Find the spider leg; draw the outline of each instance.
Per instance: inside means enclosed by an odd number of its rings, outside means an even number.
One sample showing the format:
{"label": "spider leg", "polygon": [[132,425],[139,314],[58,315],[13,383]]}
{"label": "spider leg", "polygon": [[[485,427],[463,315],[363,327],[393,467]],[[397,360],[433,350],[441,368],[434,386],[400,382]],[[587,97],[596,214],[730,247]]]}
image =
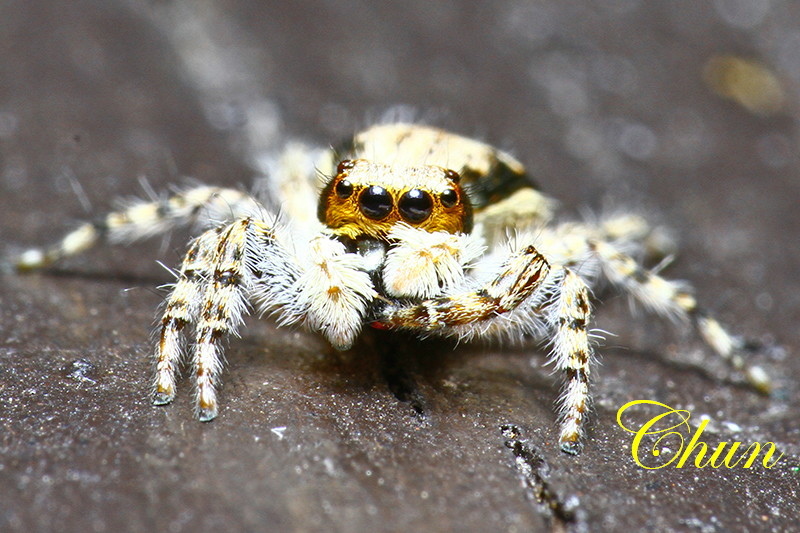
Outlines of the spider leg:
{"label": "spider leg", "polygon": [[259,204],[248,194],[232,189],[204,186],[198,186],[177,193],[169,197],[153,201],[137,200],[92,222],[85,222],[66,235],[57,243],[49,247],[29,249],[10,261],[12,267],[18,271],[30,271],[46,267],[64,258],[79,254],[99,243],[117,244],[131,242],[165,233],[175,228],[195,222],[202,227],[223,223],[243,216],[257,214],[260,209]]}
{"label": "spider leg", "polygon": [[771,389],[771,381],[765,371],[759,366],[751,365],[746,362],[744,355],[747,344],[742,339],[731,334],[711,315],[699,307],[690,285],[685,282],[665,279],[656,272],[644,268],[628,255],[620,251],[612,242],[602,241],[589,241],[589,246],[600,260],[604,274],[610,281],[630,294],[647,308],[659,315],[684,321],[690,320],[706,343],[732,368],[743,373],[751,385],[760,392],[769,393]]}
{"label": "spider leg", "polygon": [[338,349],[347,349],[361,330],[368,302],[376,296],[368,273],[361,269],[361,255],[346,252],[344,245],[324,234],[316,234],[300,252],[295,252],[288,243],[296,243],[302,236],[278,225],[271,216],[267,219],[244,218],[205,232],[192,245],[183,262],[179,279],[167,301],[156,354],[157,365],[154,404],[167,404],[175,397],[175,376],[181,356],[182,329],[189,323],[195,322],[195,336],[191,351],[196,385],[196,411],[200,421],[209,421],[216,417],[218,410],[216,391],[223,358],[221,342],[230,334],[235,334],[251,301],[263,313],[276,314],[281,325],[301,323],[313,330],[319,331]]}
{"label": "spider leg", "polygon": [[159,340],[156,350],[156,375],[153,401],[157,406],[169,403],[175,398],[175,378],[182,355],[183,329],[190,324],[195,324],[195,341],[191,348],[191,355],[196,382],[196,405],[198,418],[202,421],[212,420],[217,415],[216,384],[222,364],[221,340],[229,334],[235,334],[247,309],[247,298],[258,272],[251,250],[256,240],[269,245],[275,238],[266,222],[245,218],[227,225],[208,230],[194,240],[182,263],[179,278],[167,300],[160,328]]}
{"label": "spider leg", "polygon": [[660,226],[652,227],[644,217],[636,214],[622,213],[602,218],[598,221],[597,228],[589,229],[588,227],[583,231],[584,235],[593,235],[593,239],[625,244],[625,246],[642,252],[646,260],[658,261],[668,257],[676,252],[676,243],[666,228]]}
{"label": "spider leg", "polygon": [[179,365],[183,356],[183,329],[195,321],[203,294],[204,281],[211,275],[210,268],[219,236],[216,231],[211,230],[206,232],[193,241],[181,265],[179,277],[167,299],[161,323],[158,343],[156,351],[156,371],[153,404],[162,405],[172,402],[176,395],[175,383]]}
{"label": "spider leg", "polygon": [[486,286],[477,290],[461,292],[408,304],[394,302],[381,309],[376,322],[379,327],[407,329],[423,334],[455,335],[466,339],[479,333],[483,335],[523,335],[527,333],[541,334],[542,320],[553,330],[552,357],[557,369],[565,373],[566,381],[559,404],[561,421],[560,440],[562,451],[573,454],[580,453],[589,400],[589,380],[592,351],[587,328],[591,317],[588,288],[583,280],[571,270],[560,268],[552,271],[549,262],[532,246],[527,246],[516,252],[503,266],[500,273]]}
{"label": "spider leg", "polygon": [[593,353],[589,338],[588,325],[591,318],[591,309],[588,286],[576,273],[564,268],[556,297],[549,307],[549,321],[555,333],[553,337],[551,358],[557,369],[565,373],[566,377],[559,402],[560,422],[560,444],[562,451],[575,455],[582,451],[582,439],[590,400],[589,387],[590,367]]}
{"label": "spider leg", "polygon": [[216,393],[216,383],[222,364],[221,340],[230,334],[235,334],[247,308],[247,289],[252,283],[252,273],[247,269],[246,252],[248,233],[253,224],[252,219],[242,219],[223,228],[218,237],[211,261],[210,275],[205,279],[205,286],[199,308],[199,318],[197,322],[193,361],[196,383],[196,406],[198,418],[202,421],[209,421],[216,417],[218,411]]}
{"label": "spider leg", "polygon": [[476,226],[481,228],[482,232],[489,242],[493,243],[500,242],[505,238],[508,231],[514,228],[525,227],[542,227],[549,222],[552,217],[556,202],[533,187],[526,186],[519,189],[508,196],[476,209],[474,216]]}
{"label": "spider leg", "polygon": [[541,286],[548,276],[550,264],[531,244],[510,257],[505,263],[499,275],[483,288],[476,290],[454,291],[450,294],[413,303],[394,302],[387,304],[378,311],[376,325],[386,328],[408,329],[423,333],[438,333],[458,336],[462,338],[471,337],[469,330],[484,321],[490,320],[515,309]]}

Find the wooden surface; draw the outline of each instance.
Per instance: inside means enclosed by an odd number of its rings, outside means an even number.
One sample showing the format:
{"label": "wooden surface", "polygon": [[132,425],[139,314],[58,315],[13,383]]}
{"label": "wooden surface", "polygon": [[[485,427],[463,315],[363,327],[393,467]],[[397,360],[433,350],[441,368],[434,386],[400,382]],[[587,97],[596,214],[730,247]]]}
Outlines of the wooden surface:
{"label": "wooden surface", "polygon": [[[77,221],[108,209],[116,196],[141,195],[140,177],[159,191],[186,176],[221,185],[248,184],[258,173],[257,156],[296,136],[322,145],[338,141],[395,104],[411,106],[422,117],[513,151],[570,215],[632,206],[675,229],[682,250],[668,274],[695,282],[701,301],[738,332],[779,346],[755,356],[776,380],[777,392],[769,400],[725,380],[721,364],[698,368],[708,351],[693,337],[641,314],[632,320],[625,300],[601,292],[597,326],[607,331],[594,388],[596,413],[585,453],[577,459],[558,452],[553,408],[558,384],[541,349],[421,344],[395,337],[367,338],[348,353],[337,354],[316,337],[253,319],[228,349],[220,418],[206,425],[192,419],[190,384],[182,380],[176,404],[162,409],[149,404],[150,330],[168,275],[155,261],[175,264],[188,235],[130,248],[93,251],[43,275],[3,276],[0,288],[0,531],[693,531],[796,530],[800,453],[798,328],[800,301],[798,102],[800,12],[792,3],[507,2],[451,3],[412,1],[389,5],[358,1],[285,3],[236,0],[227,2],[5,2],[0,9],[0,253],[51,242]],[[615,423],[618,408],[633,399],[653,399],[712,419],[707,441],[775,442],[786,455],[775,468],[643,470],[631,460],[631,436]],[[782,109],[766,117],[714,93],[702,76],[710,58],[730,54],[754,60],[772,70],[786,95]]]}

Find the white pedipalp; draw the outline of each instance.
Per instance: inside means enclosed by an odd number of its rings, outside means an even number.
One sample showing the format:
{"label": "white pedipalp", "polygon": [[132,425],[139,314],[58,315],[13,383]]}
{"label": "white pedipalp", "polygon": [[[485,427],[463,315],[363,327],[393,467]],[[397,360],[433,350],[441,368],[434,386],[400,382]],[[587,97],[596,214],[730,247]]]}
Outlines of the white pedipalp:
{"label": "white pedipalp", "polygon": [[357,254],[346,252],[343,244],[323,235],[312,239],[309,250],[309,265],[297,281],[298,304],[305,308],[304,323],[313,330],[319,331],[338,349],[343,350],[350,347],[361,330],[368,303],[377,296],[368,273],[363,269],[363,259]]}
{"label": "white pedipalp", "polygon": [[439,295],[464,285],[467,273],[471,266],[484,252],[485,246],[479,237],[469,234],[452,234],[440,231],[430,232],[417,229],[405,224],[398,224],[388,236],[391,241],[395,242],[388,251],[383,270],[383,282],[388,295],[403,298],[425,298]]}

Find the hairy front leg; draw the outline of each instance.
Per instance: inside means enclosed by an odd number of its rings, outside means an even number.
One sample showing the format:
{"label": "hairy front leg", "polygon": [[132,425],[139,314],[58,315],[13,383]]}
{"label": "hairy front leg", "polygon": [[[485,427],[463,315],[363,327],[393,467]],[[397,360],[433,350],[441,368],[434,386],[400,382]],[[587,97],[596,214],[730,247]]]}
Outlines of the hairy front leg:
{"label": "hairy front leg", "polygon": [[588,289],[584,281],[574,273],[565,269],[561,275],[561,280],[549,309],[549,321],[553,330],[552,351],[551,359],[557,369],[564,373],[566,378],[559,401],[561,424],[559,440],[562,451],[575,455],[581,452],[584,429],[589,407],[589,381],[593,351],[589,340],[588,327],[591,317],[591,309]]}
{"label": "hairy front leg", "polygon": [[460,292],[409,304],[394,302],[387,304],[378,311],[374,325],[378,327],[407,329],[422,332],[440,333],[448,335],[467,336],[461,326],[479,326],[481,322],[502,319],[501,315],[514,310],[540,287],[547,277],[550,267],[548,262],[531,244],[509,258],[502,267],[502,271],[486,286],[478,290]]}
{"label": "hairy front leg", "polygon": [[194,241],[182,264],[179,278],[167,300],[156,351],[157,366],[156,370],[154,403],[159,405],[171,402],[175,396],[175,378],[183,350],[183,329],[192,323],[195,327],[194,343],[190,350],[196,385],[196,414],[201,421],[211,421],[218,412],[216,389],[222,364],[222,343],[228,335],[235,334],[247,310],[247,301],[257,276],[269,276],[270,272],[258,271],[263,266],[258,263],[254,249],[269,249],[275,242],[270,226],[263,221],[246,218],[205,232]]}
{"label": "hairy front leg", "polygon": [[158,343],[156,349],[156,372],[153,401],[157,405],[164,405],[173,401],[176,394],[176,377],[184,352],[183,346],[184,342],[183,332],[186,327],[195,323],[204,291],[205,282],[212,274],[213,258],[219,238],[219,230],[209,230],[194,240],[182,262],[178,279],[166,301],[164,312],[160,324]]}
{"label": "hairy front leg", "polygon": [[[553,272],[547,260],[532,246],[527,246],[515,253],[503,266],[500,273],[484,288],[430,299],[414,304],[391,303],[379,311],[375,327],[406,329],[424,334],[433,333],[470,338],[478,332],[485,334],[521,335],[525,333],[552,331],[552,359],[557,369],[565,373],[566,381],[559,404],[561,426],[559,439],[562,450],[573,455],[581,452],[585,421],[588,415],[590,366],[593,354],[588,333],[591,311],[587,285],[577,274],[563,268]],[[548,323],[543,327],[540,323],[543,319]]]}

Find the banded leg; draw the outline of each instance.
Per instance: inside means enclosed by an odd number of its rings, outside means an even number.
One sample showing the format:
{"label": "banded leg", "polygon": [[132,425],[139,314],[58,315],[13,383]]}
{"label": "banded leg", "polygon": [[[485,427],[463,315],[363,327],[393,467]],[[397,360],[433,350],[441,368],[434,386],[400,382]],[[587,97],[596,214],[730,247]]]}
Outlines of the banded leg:
{"label": "banded leg", "polygon": [[485,287],[476,291],[468,291],[425,300],[415,304],[392,303],[378,311],[377,320],[373,323],[373,327],[409,329],[424,333],[431,332],[451,333],[464,338],[472,336],[470,331],[477,327],[482,327],[482,322],[501,320],[504,313],[512,312],[541,287],[547,278],[550,268],[548,261],[532,246],[527,246],[508,260],[503,267],[503,271]]}
{"label": "banded leg", "polygon": [[745,359],[746,343],[740,338],[732,335],[714,318],[698,307],[690,286],[686,282],[667,280],[654,272],[643,268],[634,259],[618,250],[612,243],[601,241],[589,243],[601,261],[605,274],[611,282],[620,287],[630,294],[647,308],[659,315],[674,319],[690,320],[706,343],[734,370],[742,372],[752,386],[761,393],[768,394],[772,386],[771,381],[766,373],[761,367],[748,364]]}
{"label": "banded leg", "polygon": [[302,261],[279,242],[290,238],[290,234],[279,235],[283,230],[275,226],[274,221],[253,220],[248,218],[233,223],[220,231],[212,260],[212,267],[200,305],[193,359],[197,386],[197,410],[200,421],[210,421],[217,416],[216,383],[222,361],[220,343],[227,334],[235,334],[247,309],[247,298],[251,298],[262,312],[277,314],[282,325],[301,321],[312,330],[319,331],[338,349],[347,349],[360,331],[368,303],[377,296],[368,273],[362,270],[361,255],[346,252],[342,243],[323,235],[312,238],[305,251],[307,261]]}
{"label": "banded leg", "polygon": [[260,208],[256,200],[245,193],[235,190],[216,187],[200,186],[180,192],[169,197],[153,201],[136,201],[117,211],[110,213],[94,222],[85,222],[69,233],[56,244],[44,249],[29,249],[11,260],[11,267],[21,272],[44,268],[64,258],[79,254],[99,243],[127,243],[165,233],[175,228],[196,222],[205,227],[256,213]]}
{"label": "banded leg", "polygon": [[568,267],[586,279],[596,279],[597,254],[593,250],[592,242],[610,243],[619,251],[637,256],[644,255],[647,260],[662,260],[675,251],[675,245],[663,228],[650,226],[644,218],[636,215],[622,214],[599,219],[591,223],[573,222],[563,222],[557,225],[539,229],[536,233],[537,247],[555,264],[560,264]]}
{"label": "banded leg", "polygon": [[175,376],[181,356],[182,331],[188,323],[195,323],[195,336],[191,354],[196,383],[196,406],[198,419],[210,422],[218,413],[216,389],[223,360],[221,342],[227,335],[236,333],[251,299],[262,313],[276,314],[281,324],[303,323],[311,329],[322,332],[334,346],[345,349],[361,329],[368,302],[376,296],[368,273],[361,268],[361,255],[346,252],[343,244],[326,236],[317,236],[301,251],[306,257],[298,256],[295,250],[296,236],[289,228],[278,226],[273,216],[262,219],[246,218],[204,233],[193,244],[182,265],[180,277],[168,301],[162,322],[160,340],[156,355],[158,361],[154,402],[158,404],[169,403],[175,396]]}
{"label": "banded leg", "polygon": [[211,275],[210,269],[219,236],[215,229],[206,232],[194,241],[182,262],[178,280],[175,284],[167,300],[160,327],[159,340],[156,350],[156,372],[153,401],[157,405],[166,405],[174,400],[176,392],[176,375],[183,356],[183,331],[186,326],[194,323],[203,294],[204,280]]}
{"label": "banded leg", "polygon": [[[547,313],[548,326],[554,331],[552,359],[558,370],[565,372],[567,379],[560,402],[561,424],[560,437],[561,449],[567,453],[579,454],[582,446],[583,426],[588,412],[590,368],[592,353],[587,330],[591,312],[587,285],[578,275],[566,269],[551,274],[548,261],[532,247],[528,246],[509,261],[498,276],[486,287],[477,291],[440,297],[405,306],[393,304],[383,309],[376,325],[380,327],[394,327],[432,333],[439,332],[469,337],[478,329],[483,333],[499,333],[536,331],[535,321],[542,319],[542,313]],[[524,314],[520,321],[512,318],[518,311]]]}
{"label": "banded leg", "polygon": [[565,373],[566,377],[559,402],[559,408],[561,423],[559,440],[562,451],[575,455],[581,453],[584,428],[589,406],[589,389],[590,367],[593,351],[589,340],[588,327],[591,317],[591,309],[588,289],[584,281],[572,271],[564,269],[556,299],[549,306],[549,322],[554,333],[551,360],[555,365],[556,369]]}
{"label": "banded leg", "polygon": [[252,273],[248,271],[247,256],[248,234],[253,222],[250,218],[237,221],[222,229],[218,236],[211,260],[210,274],[205,280],[205,286],[198,310],[199,318],[196,327],[196,339],[193,348],[193,361],[196,383],[196,409],[198,419],[205,422],[214,419],[218,412],[216,393],[216,384],[222,364],[222,352],[220,344],[225,336],[235,334],[247,309],[246,292],[252,284]]}

